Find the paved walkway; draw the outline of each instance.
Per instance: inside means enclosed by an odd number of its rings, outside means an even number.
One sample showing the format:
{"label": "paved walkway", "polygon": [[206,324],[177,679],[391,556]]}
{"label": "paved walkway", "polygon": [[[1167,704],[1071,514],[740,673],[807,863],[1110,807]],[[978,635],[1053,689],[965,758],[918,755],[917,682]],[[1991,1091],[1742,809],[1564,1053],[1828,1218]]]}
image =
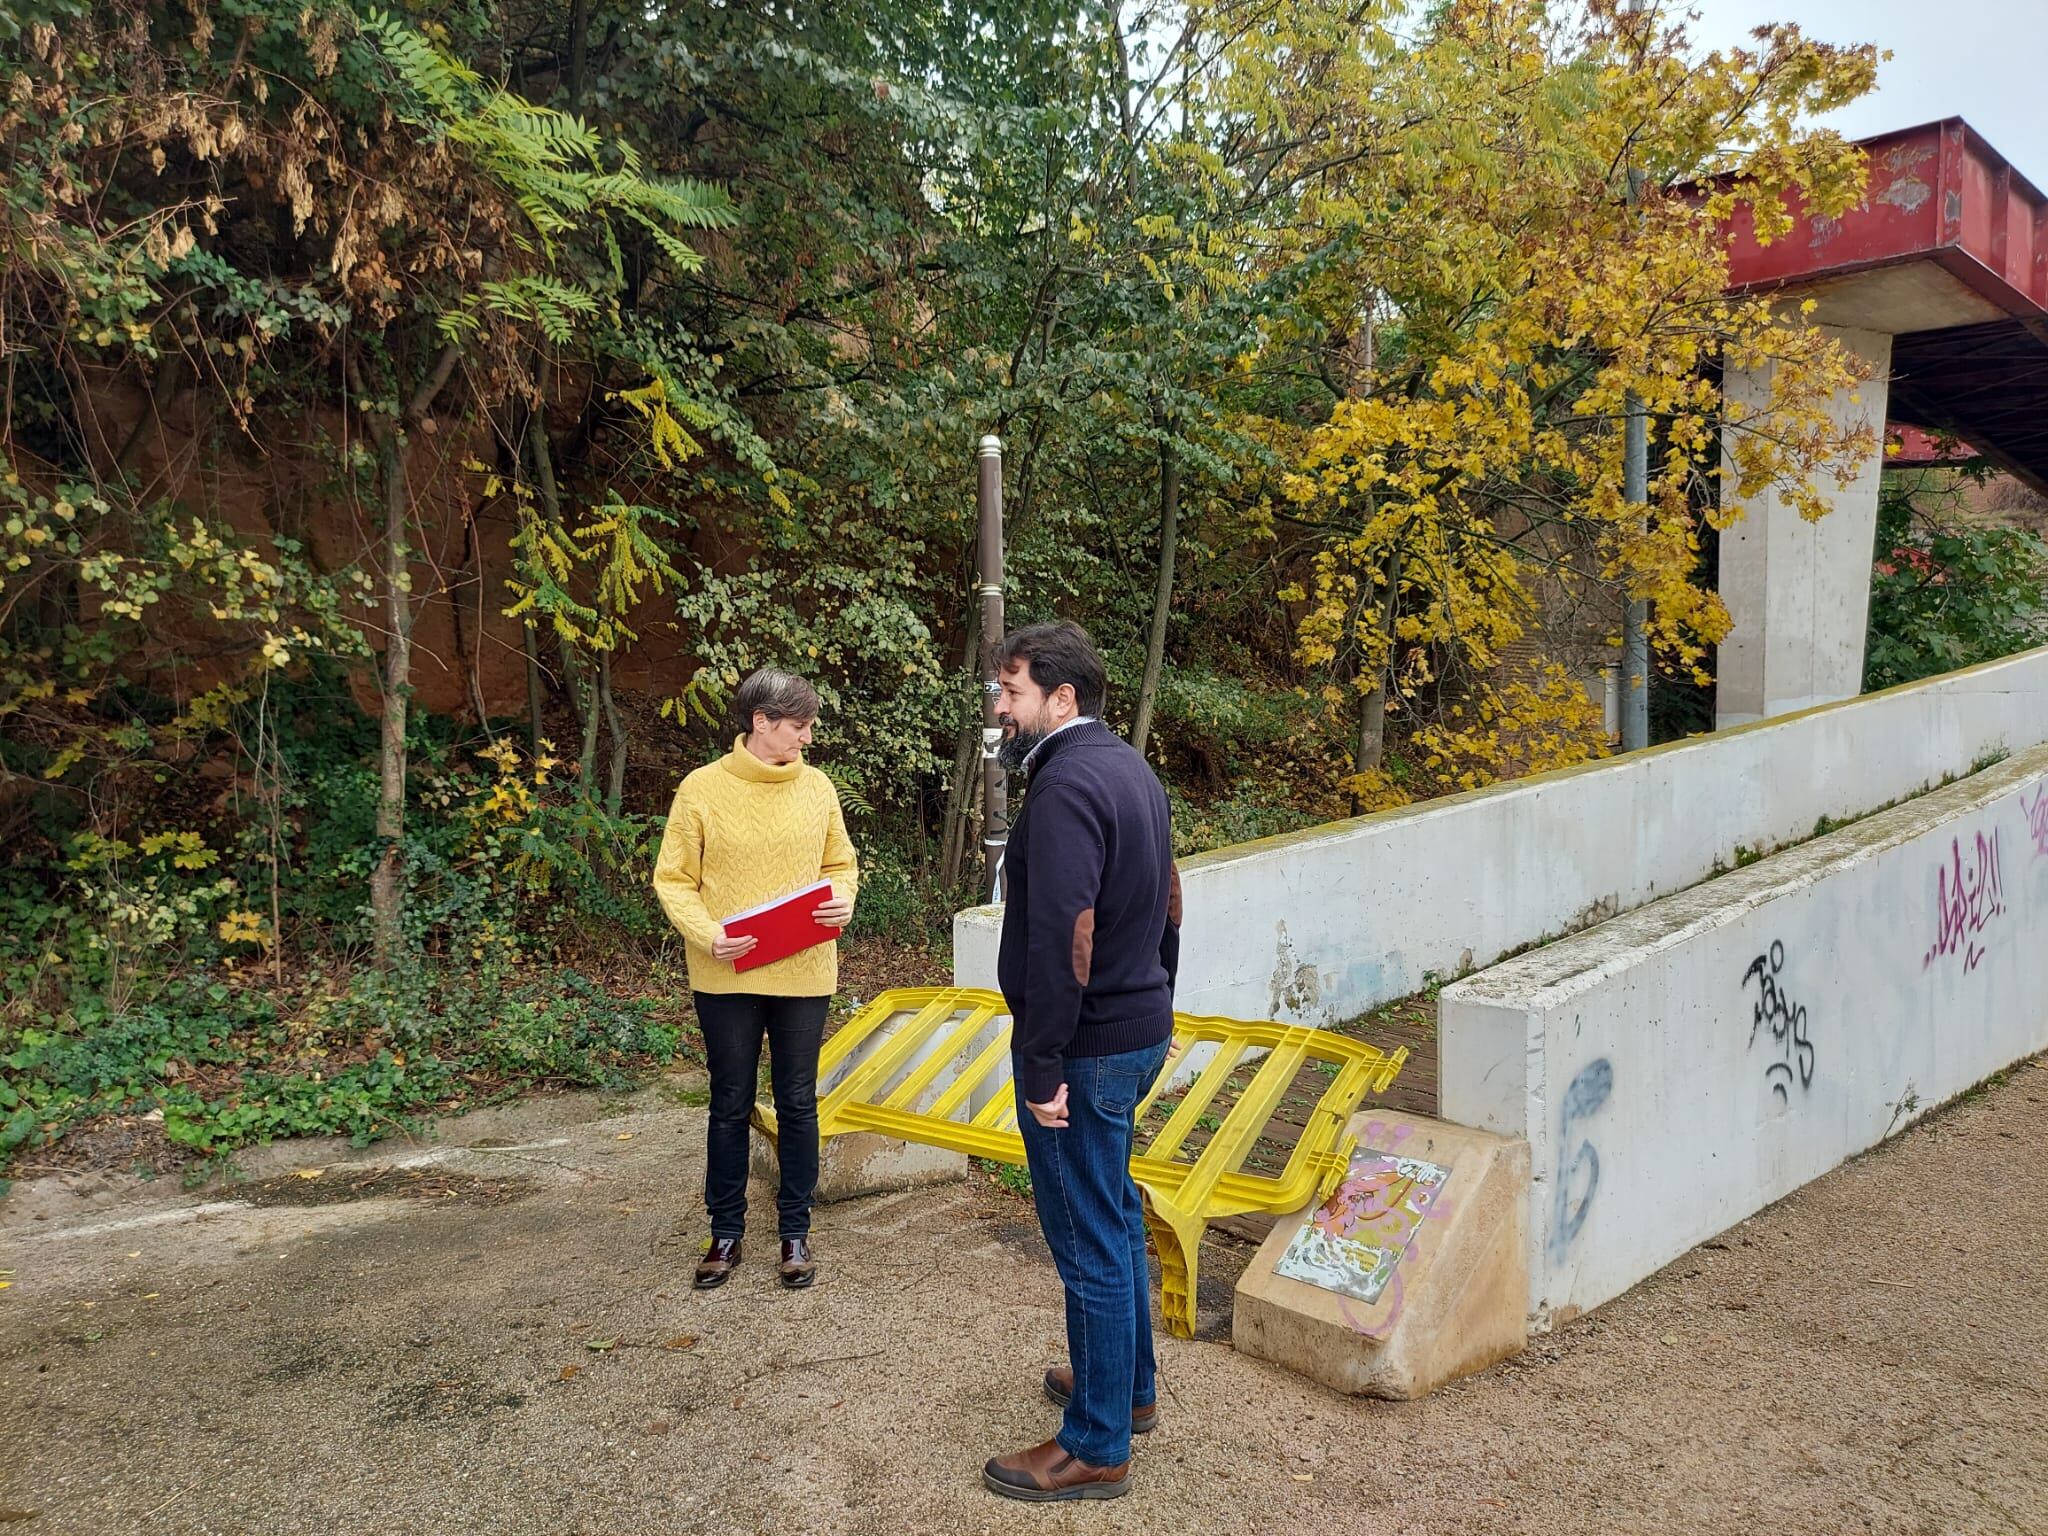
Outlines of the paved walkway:
{"label": "paved walkway", "polygon": [[[1036,1377],[1062,1350],[1057,1284],[1024,1208],[979,1181],[822,1211],[823,1283],[809,1293],[782,1294],[758,1261],[719,1294],[691,1294],[703,1116],[653,1091],[609,1108],[587,1098],[533,1103],[445,1124],[443,1143],[351,1153],[300,1144],[249,1161],[255,1184],[197,1194],[105,1177],[21,1186],[1,1205],[0,1440],[0,1520],[25,1534],[136,1532],[499,1536],[737,1531],[864,1533],[1000,1531],[1422,1533],[2042,1533],[2048,1515],[2048,1067],[2036,1063],[1755,1218],[1513,1362],[1415,1405],[1343,1400],[1209,1340],[1162,1340],[1164,1427],[1140,1446],[1133,1494],[1116,1504],[1027,1511],[980,1490],[981,1459],[1051,1433]],[[1227,1324],[1228,1289],[1205,1289],[1205,1333]],[[1203,1266],[1227,1284],[1227,1251]]]}

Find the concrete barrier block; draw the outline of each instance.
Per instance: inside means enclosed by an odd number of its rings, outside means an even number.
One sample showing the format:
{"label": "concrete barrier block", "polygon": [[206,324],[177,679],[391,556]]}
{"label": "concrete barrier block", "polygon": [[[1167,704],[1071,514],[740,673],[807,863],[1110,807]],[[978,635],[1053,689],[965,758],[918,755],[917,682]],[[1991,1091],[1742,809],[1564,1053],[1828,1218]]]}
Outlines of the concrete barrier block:
{"label": "concrete barrier block", "polygon": [[[815,1200],[824,1204],[958,1180],[969,1173],[966,1155],[940,1148],[901,1141],[866,1132],[850,1132],[825,1138],[821,1145],[820,1174]],[[757,1190],[749,1199],[766,1198],[771,1205],[780,1174],[773,1142],[756,1130],[752,1138],[750,1180]]]}
{"label": "concrete barrier block", "polygon": [[1235,1348],[1347,1394],[1407,1400],[1517,1353],[1526,1345],[1527,1247],[1524,1228],[1530,1173],[1527,1144],[1422,1117],[1372,1109],[1355,1115],[1349,1129],[1359,1142],[1344,1182],[1329,1199],[1279,1222],[1236,1286],[1232,1332]]}
{"label": "concrete barrier block", "polygon": [[2048,1043],[2048,749],[2036,747],[1943,788],[1446,987],[1439,1000],[1440,1112],[1452,1121],[1527,1141],[1534,1166],[1527,1214],[1531,1325],[1556,1326],[1624,1292],[1682,1254],[1892,1135],[1928,1111]]}

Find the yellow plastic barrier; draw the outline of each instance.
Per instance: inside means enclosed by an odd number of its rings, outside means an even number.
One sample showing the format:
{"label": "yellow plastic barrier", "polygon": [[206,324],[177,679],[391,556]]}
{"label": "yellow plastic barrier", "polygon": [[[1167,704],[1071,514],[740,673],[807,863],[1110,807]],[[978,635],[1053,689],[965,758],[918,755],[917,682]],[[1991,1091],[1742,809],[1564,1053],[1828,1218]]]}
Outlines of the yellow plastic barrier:
{"label": "yellow plastic barrier", "polygon": [[[1363,1097],[1389,1088],[1407,1057],[1309,1027],[1177,1014],[1166,1066],[1138,1108],[1141,1142],[1131,1161],[1131,1175],[1144,1194],[1148,1225],[1161,1260],[1162,1312],[1173,1334],[1193,1335],[1199,1241],[1209,1220],[1253,1212],[1287,1213],[1328,1195],[1346,1171],[1354,1144],[1345,1127]],[[1010,1020],[1001,995],[971,988],[890,989],[863,1007],[824,1043],[819,1069],[821,1138],[861,1130],[1016,1165],[1025,1161],[1011,1079],[996,1069],[1009,1056]],[[1304,1064],[1319,1063],[1330,1076],[1278,1174],[1247,1172],[1241,1166]],[[1158,1132],[1143,1141],[1146,1114],[1191,1051],[1214,1046]],[[1218,1121],[1210,1107],[1242,1064],[1252,1077]],[[754,1122],[772,1138],[775,1124],[772,1107],[757,1103]],[[1189,1155],[1184,1145],[1199,1123],[1212,1130],[1206,1143]],[[1265,1051],[1263,1060],[1244,1062],[1252,1051]]]}

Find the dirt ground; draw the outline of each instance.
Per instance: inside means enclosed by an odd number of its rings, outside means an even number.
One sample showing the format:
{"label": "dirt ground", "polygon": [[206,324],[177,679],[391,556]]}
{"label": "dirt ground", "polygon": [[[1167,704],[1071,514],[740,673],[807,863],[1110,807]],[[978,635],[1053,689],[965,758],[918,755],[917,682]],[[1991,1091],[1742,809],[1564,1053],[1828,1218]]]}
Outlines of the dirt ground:
{"label": "dirt ground", "polygon": [[[1634,1292],[1534,1345],[1522,1358],[1412,1405],[1348,1400],[1236,1354],[1227,1345],[1229,1285],[1245,1251],[1220,1240],[1204,1253],[1203,1338],[1161,1341],[1163,1427],[1138,1445],[1132,1495],[1115,1503],[1037,1509],[994,1499],[978,1485],[983,1458],[1045,1437],[1057,1424],[1036,1380],[1064,1351],[1057,1284],[1027,1208],[980,1179],[821,1209],[819,1287],[783,1294],[759,1254],[723,1292],[692,1294],[704,1115],[675,1084],[610,1103],[591,1097],[538,1101],[443,1123],[440,1142],[367,1149],[300,1143],[247,1159],[241,1185],[186,1193],[167,1180],[76,1174],[16,1186],[0,1217],[0,1522],[28,1533],[438,1533],[927,1532],[1820,1533],[2048,1532],[2048,1067],[2036,1062],[1682,1258]],[[756,1199],[763,1248],[773,1211]]]}

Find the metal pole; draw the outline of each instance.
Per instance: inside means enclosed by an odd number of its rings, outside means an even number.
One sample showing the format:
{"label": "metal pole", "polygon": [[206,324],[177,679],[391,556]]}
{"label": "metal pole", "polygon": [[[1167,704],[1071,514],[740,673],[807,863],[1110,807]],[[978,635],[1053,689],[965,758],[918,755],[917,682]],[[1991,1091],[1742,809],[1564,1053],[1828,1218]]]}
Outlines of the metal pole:
{"label": "metal pole", "polygon": [[[1649,607],[1647,600],[1628,598],[1624,607],[1620,714],[1622,750],[1630,751],[1649,746],[1649,652],[1647,634]],[[1630,503],[1640,509],[1647,500],[1647,422],[1641,400],[1631,390],[1625,399],[1624,474],[1624,497]]]}
{"label": "metal pole", "polygon": [[[1625,597],[1622,631],[1620,722],[1622,750],[1631,751],[1649,746],[1649,652],[1647,634],[1649,610],[1648,601]],[[1633,390],[1625,395],[1624,497],[1647,521],[1647,421],[1642,401]],[[1638,228],[1645,173],[1631,164],[1626,171],[1627,202]],[[1628,12],[1632,20],[1641,14],[1642,0],[1630,0]]]}
{"label": "metal pole", "polygon": [[982,436],[978,449],[978,578],[976,591],[980,607],[981,642],[980,665],[984,705],[982,738],[984,887],[993,901],[1002,899],[1000,869],[1008,834],[1007,777],[997,755],[1004,736],[999,722],[1000,700],[995,655],[1004,633],[1002,442],[997,435]]}

